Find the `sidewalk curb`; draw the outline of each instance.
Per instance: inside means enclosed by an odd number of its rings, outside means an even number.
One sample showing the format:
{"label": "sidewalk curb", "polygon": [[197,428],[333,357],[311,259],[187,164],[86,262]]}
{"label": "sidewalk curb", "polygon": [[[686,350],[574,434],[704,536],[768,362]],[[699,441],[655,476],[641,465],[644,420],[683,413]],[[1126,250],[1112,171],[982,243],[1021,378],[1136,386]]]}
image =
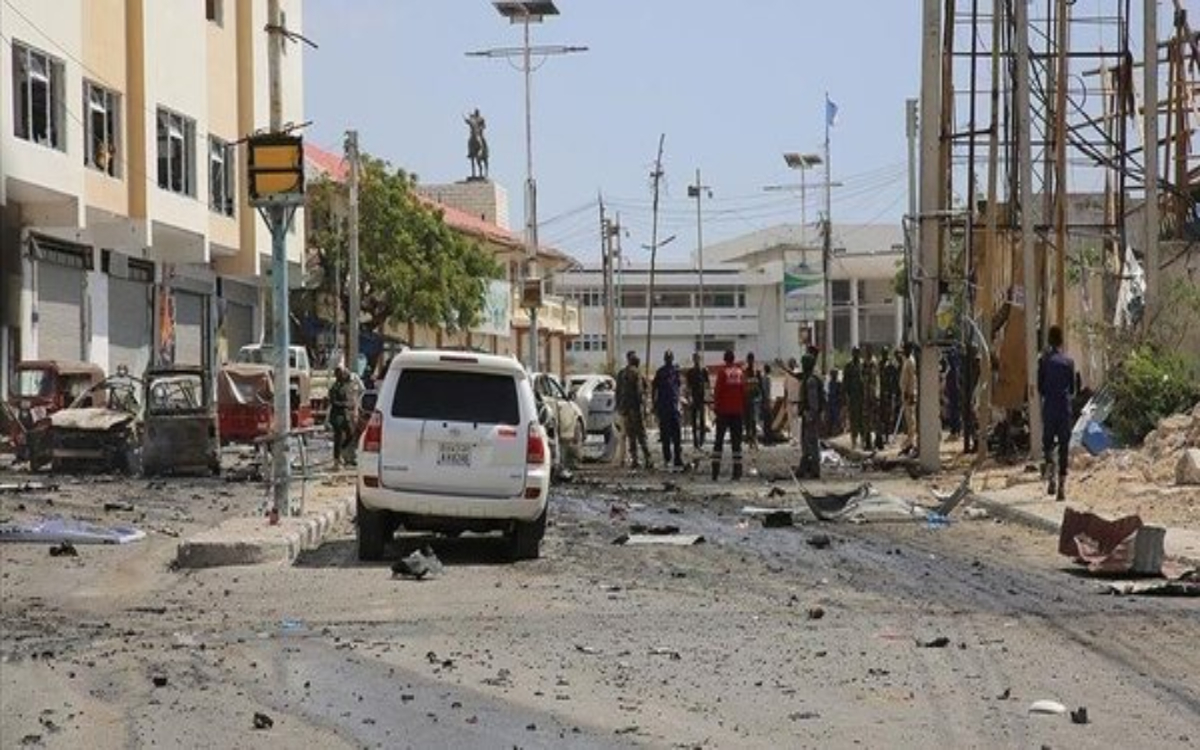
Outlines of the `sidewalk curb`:
{"label": "sidewalk curb", "polygon": [[262,518],[233,518],[180,543],[177,548],[174,564],[177,569],[198,569],[216,567],[281,563],[290,565],[303,551],[316,548],[336,524],[353,513],[355,502],[353,493],[326,501],[320,510],[297,518],[281,519],[278,526],[268,526]]}

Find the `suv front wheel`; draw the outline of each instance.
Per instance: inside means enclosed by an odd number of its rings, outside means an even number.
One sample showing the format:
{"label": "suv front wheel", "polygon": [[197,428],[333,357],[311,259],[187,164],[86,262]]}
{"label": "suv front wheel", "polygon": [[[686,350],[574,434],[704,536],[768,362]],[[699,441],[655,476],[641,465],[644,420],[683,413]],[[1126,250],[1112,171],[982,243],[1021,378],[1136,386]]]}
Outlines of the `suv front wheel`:
{"label": "suv front wheel", "polygon": [[386,511],[369,510],[358,498],[356,513],[356,531],[358,560],[363,561],[377,561],[383,557],[384,547],[389,535],[388,515]]}
{"label": "suv front wheel", "polygon": [[535,520],[531,522],[516,522],[508,538],[510,555],[513,560],[534,560],[539,558],[540,552],[540,544],[545,534],[547,510],[544,509],[541,515]]}

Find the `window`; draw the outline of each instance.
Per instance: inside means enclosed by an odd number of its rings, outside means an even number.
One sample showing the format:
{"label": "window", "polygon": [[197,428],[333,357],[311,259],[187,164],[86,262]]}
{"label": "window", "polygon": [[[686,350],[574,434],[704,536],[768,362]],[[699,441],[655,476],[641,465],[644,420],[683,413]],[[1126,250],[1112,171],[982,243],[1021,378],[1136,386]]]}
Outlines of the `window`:
{"label": "window", "polygon": [[214,23],[219,26],[223,26],[223,0],[206,0],[206,19]]}
{"label": "window", "polygon": [[450,371],[407,369],[402,371],[395,390],[391,413],[393,418],[488,424],[520,425],[520,409],[515,381],[512,376],[470,371]]}
{"label": "window", "polygon": [[571,341],[568,345],[569,350],[576,352],[603,352],[607,350],[606,337],[602,334],[583,334]]}
{"label": "window", "polygon": [[13,92],[14,134],[19,138],[62,151],[66,150],[65,130],[64,67],[62,62],[42,52],[18,43],[13,43]]}
{"label": "window", "polygon": [[209,136],[209,207],[214,212],[231,218],[234,214],[235,195],[234,188],[234,170],[231,158],[230,144],[218,138]]}
{"label": "window", "polygon": [[84,84],[85,140],[84,164],[113,177],[119,176],[119,94],[86,80]]}
{"label": "window", "polygon": [[157,113],[158,183],[160,188],[182,195],[195,196],[196,192],[195,177],[195,125],[194,121],[179,114],[160,108]]}

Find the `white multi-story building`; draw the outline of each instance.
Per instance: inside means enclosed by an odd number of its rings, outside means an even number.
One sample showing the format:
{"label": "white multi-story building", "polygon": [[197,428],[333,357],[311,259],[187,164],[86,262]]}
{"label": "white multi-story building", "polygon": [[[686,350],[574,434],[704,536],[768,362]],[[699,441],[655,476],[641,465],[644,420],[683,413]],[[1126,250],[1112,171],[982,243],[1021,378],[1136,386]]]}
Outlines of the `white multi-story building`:
{"label": "white multi-story building", "polygon": [[[267,3],[226,0],[6,0],[0,7],[0,300],[0,385],[4,386],[17,360],[37,358],[88,359],[111,371],[122,365],[136,372],[172,352],[176,362],[211,365],[262,331],[262,290],[270,259],[270,232],[247,202],[245,149],[238,141],[268,124]],[[302,56],[295,42],[288,41],[281,66],[284,121],[302,122]],[[287,242],[295,280],[301,279],[303,221],[299,216]],[[302,21],[302,0],[281,0],[285,28],[299,32]]]}
{"label": "white multi-story building", "polygon": [[[631,350],[645,357],[648,328],[652,338],[650,349],[651,364],[658,363],[664,351],[672,349],[678,362],[686,363],[693,351],[704,349],[706,362],[716,362],[724,350],[733,349],[740,358],[751,351],[763,362],[800,356],[809,342],[820,343],[824,336],[824,321],[800,320],[803,315],[788,298],[784,271],[805,262],[819,274],[821,249],[801,246],[799,226],[782,224],[704,248],[703,296],[699,263],[659,266],[655,271],[653,325],[648,325],[649,266],[624,266],[613,274],[616,306],[612,345],[617,366],[623,363],[623,352]],[[893,280],[903,256],[903,234],[900,225],[835,225],[831,267],[834,349],[844,351],[859,344],[894,345],[903,339],[904,301],[893,292]],[[610,344],[606,336],[603,269],[592,266],[556,277],[555,290],[583,305],[581,335],[569,346],[568,367],[578,372],[604,368]]]}

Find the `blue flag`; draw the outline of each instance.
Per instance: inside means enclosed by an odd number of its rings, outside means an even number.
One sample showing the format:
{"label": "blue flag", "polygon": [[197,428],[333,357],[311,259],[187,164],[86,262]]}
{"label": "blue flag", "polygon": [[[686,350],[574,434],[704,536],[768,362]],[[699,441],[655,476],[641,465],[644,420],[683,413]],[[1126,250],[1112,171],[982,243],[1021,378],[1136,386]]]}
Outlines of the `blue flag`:
{"label": "blue flag", "polygon": [[827,125],[832,127],[837,125],[838,115],[838,105],[829,99],[827,94],[826,99],[826,107]]}

